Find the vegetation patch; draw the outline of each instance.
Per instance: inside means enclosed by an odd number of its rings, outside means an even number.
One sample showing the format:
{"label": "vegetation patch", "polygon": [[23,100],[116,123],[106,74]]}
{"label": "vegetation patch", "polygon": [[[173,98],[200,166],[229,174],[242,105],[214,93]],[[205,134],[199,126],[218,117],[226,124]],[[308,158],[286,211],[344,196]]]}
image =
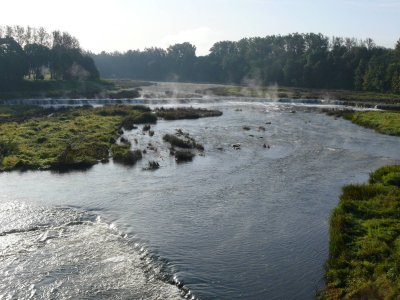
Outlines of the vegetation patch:
{"label": "vegetation patch", "polygon": [[127,165],[134,165],[137,161],[142,159],[142,152],[139,150],[133,150],[135,151],[130,150],[130,145],[126,144],[121,144],[123,145],[112,145],[111,150],[112,150],[113,158],[115,162]]}
{"label": "vegetation patch", "polygon": [[210,94],[218,96],[249,97],[276,98],[283,99],[287,98],[292,99],[328,99],[344,101],[344,104],[349,105],[358,105],[361,103],[368,107],[373,107],[377,105],[387,104],[389,109],[389,107],[398,108],[400,101],[400,94],[391,93],[364,91],[338,90],[332,89],[316,89],[308,88],[286,87],[281,86],[278,88],[263,86],[256,86],[258,87],[240,86],[221,86],[209,88],[200,92],[207,95]]}
{"label": "vegetation patch", "polygon": [[87,98],[87,99],[99,97],[106,91],[115,89],[115,86],[109,82],[101,80],[90,80],[92,81],[74,80],[67,81],[59,80],[45,80],[39,81],[27,80],[23,80],[14,88],[0,90],[0,100],[15,99],[38,98],[67,98],[72,99]]}
{"label": "vegetation patch", "polygon": [[[122,127],[128,130],[136,129],[135,123],[136,124],[141,124],[149,123],[153,124],[157,122],[157,118],[153,113],[149,111],[144,111],[146,112],[139,112],[138,114],[132,115],[125,117],[122,123]],[[149,126],[150,125],[146,124],[145,126]]]}
{"label": "vegetation patch", "polygon": [[113,99],[132,99],[140,97],[140,93],[138,89],[132,89],[130,90],[121,90],[116,92],[112,92],[108,94],[109,97]]}
{"label": "vegetation patch", "polygon": [[192,160],[195,155],[195,151],[204,152],[204,146],[199,143],[187,133],[184,133],[181,129],[177,129],[175,135],[169,134],[165,134],[162,139],[170,144],[171,144],[170,153],[171,155],[175,156],[176,161],[179,162],[188,161]]}
{"label": "vegetation patch", "polygon": [[158,162],[156,161],[150,161],[149,160],[148,165],[145,169],[144,167],[144,170],[156,170],[160,168],[160,166]]}
{"label": "vegetation patch", "polygon": [[184,148],[185,149],[193,149],[204,150],[204,146],[198,143],[191,137],[187,134],[182,138],[175,135],[170,134],[166,134],[162,137],[164,141],[170,143],[172,147]]}
{"label": "vegetation patch", "polygon": [[331,215],[330,228],[330,253],[326,273],[327,287],[320,295],[320,299],[397,299],[400,295],[400,224],[399,220],[400,214],[400,165],[382,167],[371,174],[368,184],[349,185],[343,188],[343,192],[340,198],[340,203]]}
{"label": "vegetation patch", "polygon": [[216,110],[212,110],[200,108],[186,107],[188,108],[165,108],[161,107],[156,109],[155,112],[157,116],[157,117],[162,118],[166,120],[189,119],[196,119],[206,117],[210,117],[221,116],[223,113],[220,111]]}
{"label": "vegetation patch", "polygon": [[384,134],[400,136],[400,112],[375,111],[370,111],[366,112],[355,112],[351,114],[345,115],[346,118],[350,120],[354,123],[367,128],[375,129],[376,131]]}
{"label": "vegetation patch", "polygon": [[[24,115],[22,108],[11,108],[1,107],[2,111],[8,111],[10,115],[19,114],[25,118],[18,122],[12,119],[0,124],[0,171],[6,171],[16,169],[54,169],[61,170],[82,167],[88,167],[100,161],[106,161],[111,153],[117,157],[116,161],[122,161],[131,164],[139,159],[139,154],[135,152],[130,153],[130,144],[118,145],[114,144],[120,134],[118,132],[125,117],[130,117],[136,120],[144,113],[142,107],[116,105],[97,108],[86,107],[56,110],[50,115],[42,116],[39,107],[37,113]],[[27,106],[27,114],[32,108]]]}
{"label": "vegetation patch", "polygon": [[180,162],[191,161],[195,155],[194,153],[190,151],[178,150],[174,152],[174,155],[177,162]]}

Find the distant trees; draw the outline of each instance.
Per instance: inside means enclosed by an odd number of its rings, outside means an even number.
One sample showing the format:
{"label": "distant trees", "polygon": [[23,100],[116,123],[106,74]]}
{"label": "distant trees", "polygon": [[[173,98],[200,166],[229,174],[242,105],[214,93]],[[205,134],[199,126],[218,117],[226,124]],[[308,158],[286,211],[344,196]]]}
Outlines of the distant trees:
{"label": "distant trees", "polygon": [[49,72],[52,79],[65,80],[99,79],[99,73],[92,58],[80,48],[79,41],[67,32],[54,31],[50,34],[43,28],[38,28],[15,26],[0,26],[0,85],[4,86],[9,86],[11,82],[14,85],[21,81],[25,76],[35,80],[43,80],[46,72]]}
{"label": "distant trees", "polygon": [[48,68],[51,55],[51,50],[44,45],[33,43],[35,44],[26,44],[24,48],[25,53],[27,58],[29,70],[28,74],[29,78],[33,77],[34,80],[44,79],[43,72],[43,68]]}
{"label": "distant trees", "polygon": [[226,83],[241,83],[252,82],[265,85],[274,84],[299,87],[320,88],[351,89],[355,90],[399,92],[400,39],[394,49],[379,48],[372,39],[361,40],[337,37],[329,38],[321,34],[310,33],[304,34],[294,33],[287,35],[273,35],[264,37],[246,38],[236,41],[223,41],[215,43],[210,50],[210,55],[198,57],[195,54],[196,47],[188,43],[184,43],[170,46],[167,50],[156,48],[150,48],[143,51],[136,50],[123,53],[107,53],[103,52],[97,55],[91,54],[103,77],[119,77],[148,80],[169,80]]}
{"label": "distant trees", "polygon": [[181,44],[177,44],[170,46],[167,50],[167,56],[166,56],[169,66],[169,70],[183,78],[186,80],[193,80],[194,67],[196,59],[196,47],[187,42]]}
{"label": "distant trees", "polygon": [[28,64],[26,55],[21,47],[13,38],[9,37],[0,38],[0,86],[1,88],[14,86],[19,82],[28,71]]}

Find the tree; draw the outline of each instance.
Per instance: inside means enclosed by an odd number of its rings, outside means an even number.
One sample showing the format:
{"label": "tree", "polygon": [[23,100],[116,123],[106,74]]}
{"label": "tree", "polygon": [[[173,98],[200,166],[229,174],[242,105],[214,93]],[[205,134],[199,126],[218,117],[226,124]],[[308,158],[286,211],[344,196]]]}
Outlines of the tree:
{"label": "tree", "polygon": [[364,78],[367,68],[367,64],[365,60],[363,59],[360,60],[355,72],[354,83],[354,88],[357,90],[363,90],[364,86]]}
{"label": "tree", "polygon": [[39,28],[39,29],[35,31],[34,38],[34,43],[48,47],[50,47],[52,42],[50,41],[51,39],[51,37],[49,33],[42,27]]}
{"label": "tree", "polygon": [[50,60],[50,49],[45,46],[38,44],[29,44],[24,47],[29,66],[29,76],[33,75],[35,80],[39,79],[43,79],[43,69],[49,66]]}
{"label": "tree", "polygon": [[366,72],[364,76],[363,85],[363,90],[374,91],[384,91],[388,89],[388,82],[384,79],[386,79],[386,68],[387,64],[385,61],[385,57],[380,55],[374,55],[369,62]]}
{"label": "tree", "polygon": [[170,63],[171,71],[177,75],[179,80],[179,78],[185,80],[191,80],[193,77],[193,67],[196,57],[196,47],[188,42],[184,42],[186,43],[177,44],[170,46],[167,50],[167,57]]}
{"label": "tree", "polygon": [[28,73],[28,65],[25,53],[21,47],[14,39],[10,37],[0,38],[0,87],[4,88],[7,87],[13,87],[23,80],[24,75]]}
{"label": "tree", "polygon": [[369,38],[367,38],[364,42],[368,50],[371,50],[375,48],[376,46],[375,41],[374,43],[373,39]]}
{"label": "tree", "polygon": [[400,61],[400,39],[397,43],[395,50],[377,47],[372,39],[358,40],[351,38],[334,37],[330,39],[322,34],[309,33],[305,34],[294,33],[287,35],[274,35],[263,37],[244,38],[238,41],[223,41],[215,43],[211,48],[209,55],[197,57],[195,53],[196,48],[188,42],[171,46],[166,50],[155,48],[150,48],[143,51],[131,50],[124,53],[103,53],[92,56],[102,73],[106,77],[119,77],[149,80],[167,80],[172,78],[167,75],[175,74],[175,80],[226,83],[241,83],[270,84],[274,83],[295,86],[322,88],[350,89],[382,91],[397,90],[397,68],[392,66]]}

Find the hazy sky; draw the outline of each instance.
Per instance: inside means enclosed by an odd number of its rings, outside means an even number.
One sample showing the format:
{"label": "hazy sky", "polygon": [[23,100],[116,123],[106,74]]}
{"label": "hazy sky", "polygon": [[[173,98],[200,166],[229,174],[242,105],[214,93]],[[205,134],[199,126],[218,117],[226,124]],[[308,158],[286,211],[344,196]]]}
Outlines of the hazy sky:
{"label": "hazy sky", "polygon": [[49,30],[59,29],[70,33],[79,39],[82,47],[93,52],[138,49],[154,46],[165,48],[172,44],[188,41],[196,45],[198,55],[206,54],[214,42],[224,40],[238,40],[243,37],[264,36],[274,34],[317,32],[330,36],[340,36],[361,38],[372,37],[379,46],[392,47],[400,37],[400,0],[193,0],[45,0],[0,0],[0,25],[29,25],[35,27],[43,26]]}

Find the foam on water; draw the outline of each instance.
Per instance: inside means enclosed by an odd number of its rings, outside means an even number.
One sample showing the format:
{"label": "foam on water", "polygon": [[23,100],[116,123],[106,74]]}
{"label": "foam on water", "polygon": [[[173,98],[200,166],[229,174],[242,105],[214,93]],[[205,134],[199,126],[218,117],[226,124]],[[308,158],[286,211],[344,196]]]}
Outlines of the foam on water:
{"label": "foam on water", "polygon": [[178,299],[184,297],[191,298],[190,292],[165,272],[165,264],[152,256],[142,245],[121,235],[114,226],[101,221],[101,219],[89,214],[66,208],[48,208],[31,206],[18,202],[0,203],[0,299],[76,299],[80,298],[91,299]]}

